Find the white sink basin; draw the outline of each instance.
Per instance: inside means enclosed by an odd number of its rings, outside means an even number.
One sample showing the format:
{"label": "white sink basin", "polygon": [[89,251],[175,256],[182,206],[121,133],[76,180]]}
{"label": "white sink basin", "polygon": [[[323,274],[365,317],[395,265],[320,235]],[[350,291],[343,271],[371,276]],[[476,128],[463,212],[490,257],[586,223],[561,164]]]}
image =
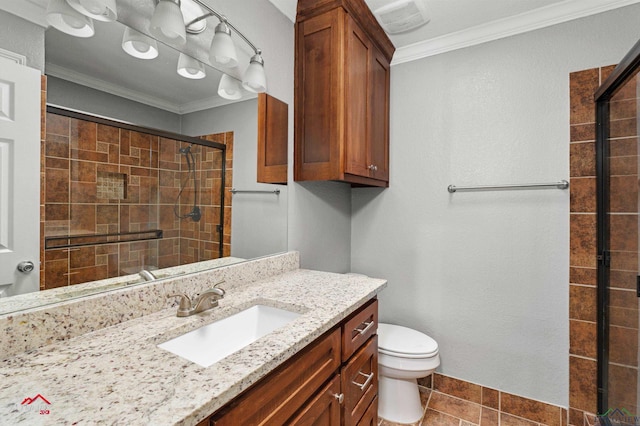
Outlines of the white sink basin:
{"label": "white sink basin", "polygon": [[263,305],[256,305],[231,316],[189,332],[159,345],[159,347],[195,363],[203,367],[207,367],[250,344],[265,335],[287,324],[297,318],[300,314],[281,309]]}

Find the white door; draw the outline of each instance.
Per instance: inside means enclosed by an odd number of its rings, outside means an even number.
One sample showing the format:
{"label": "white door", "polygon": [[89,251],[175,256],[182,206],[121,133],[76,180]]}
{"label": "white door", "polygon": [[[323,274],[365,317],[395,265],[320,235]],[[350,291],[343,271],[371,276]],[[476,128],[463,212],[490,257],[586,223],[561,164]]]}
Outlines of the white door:
{"label": "white door", "polygon": [[[40,145],[41,87],[39,71],[16,63],[4,58],[0,58],[0,297],[33,292],[39,289],[40,183]],[[17,270],[20,264],[23,271]]]}

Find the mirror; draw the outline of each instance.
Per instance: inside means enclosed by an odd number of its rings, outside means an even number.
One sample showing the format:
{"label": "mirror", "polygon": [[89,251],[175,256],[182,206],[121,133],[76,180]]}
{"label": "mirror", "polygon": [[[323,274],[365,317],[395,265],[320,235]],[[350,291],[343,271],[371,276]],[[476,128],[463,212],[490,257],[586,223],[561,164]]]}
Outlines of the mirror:
{"label": "mirror", "polygon": [[[232,134],[233,145],[227,146],[226,173],[227,185],[218,189],[224,199],[224,218],[221,225],[230,228],[221,239],[228,248],[223,254],[185,267],[178,265],[168,267],[140,260],[132,263],[131,275],[69,286],[22,295],[0,298],[0,314],[145,282],[136,272],[137,267],[150,269],[160,279],[178,274],[190,273],[199,268],[205,269],[281,252],[287,251],[287,186],[261,184],[256,181],[257,147],[257,102],[255,93],[243,92],[242,98],[233,102],[217,97],[218,81],[223,73],[205,63],[206,77],[198,80],[183,78],[177,72],[180,52],[158,41],[158,57],[152,60],[142,60],[131,57],[122,50],[121,45],[126,26],[118,22],[105,23],[94,21],[96,35],[87,39],[76,38],[50,28],[45,31],[45,46],[48,104],[121,123],[113,125],[139,126],[156,131],[160,142],[157,155],[162,156],[162,140],[173,139],[176,151],[172,154],[181,167],[186,167],[186,157],[180,153],[193,142],[194,137]],[[116,185],[123,181],[121,190],[127,190],[132,177],[120,171],[124,168],[130,172],[130,165],[119,164],[119,170],[96,177]],[[144,31],[132,13],[127,12],[129,6],[153,8],[153,1],[133,0],[129,2],[118,2],[119,14]],[[211,21],[202,36],[211,33],[207,41],[188,46],[191,57],[202,58],[217,21]],[[252,53],[249,47],[237,42],[239,64],[247,64]],[[91,232],[108,234],[113,229],[99,225],[102,214],[96,209],[97,221]],[[184,180],[184,173],[173,176],[179,188],[173,188],[172,201]],[[93,256],[122,255],[122,249],[109,252],[95,250]],[[86,206],[87,200],[70,199],[69,210],[80,204]],[[242,74],[238,68],[225,71],[237,78]],[[212,147],[196,145],[201,156],[206,157],[204,151]],[[205,170],[200,170],[203,190],[214,190],[204,187]],[[231,187],[241,191],[259,191],[231,194]],[[87,120],[65,116],[63,111],[63,120]],[[219,217],[212,221],[206,217],[207,224],[214,226]],[[91,160],[71,155],[69,160]],[[117,246],[112,242],[95,247]],[[141,227],[126,230],[139,231],[148,229]],[[188,209],[179,209],[181,214],[189,213]],[[111,200],[103,204],[122,204]],[[222,143],[213,136],[214,144]],[[163,228],[159,222],[153,228]],[[46,274],[47,253],[44,257]],[[51,250],[65,250],[57,246]],[[112,209],[120,215],[122,210]],[[70,189],[72,196],[78,192]]]}

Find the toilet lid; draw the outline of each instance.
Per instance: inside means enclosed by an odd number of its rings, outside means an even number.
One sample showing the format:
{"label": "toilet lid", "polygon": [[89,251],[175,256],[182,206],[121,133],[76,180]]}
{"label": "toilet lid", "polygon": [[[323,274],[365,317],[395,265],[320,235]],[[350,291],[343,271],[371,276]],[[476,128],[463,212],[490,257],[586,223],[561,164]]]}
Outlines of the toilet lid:
{"label": "toilet lid", "polygon": [[379,352],[395,356],[409,358],[421,358],[433,356],[438,353],[438,346],[436,341],[425,334],[413,329],[401,326],[389,324],[379,323],[378,330],[378,334],[379,338],[378,342]]}

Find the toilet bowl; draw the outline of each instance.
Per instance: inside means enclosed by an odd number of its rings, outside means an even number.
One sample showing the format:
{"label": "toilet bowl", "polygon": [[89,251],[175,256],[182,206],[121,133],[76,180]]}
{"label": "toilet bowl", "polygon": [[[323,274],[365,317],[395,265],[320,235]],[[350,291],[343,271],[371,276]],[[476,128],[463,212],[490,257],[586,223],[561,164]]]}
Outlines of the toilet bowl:
{"label": "toilet bowl", "polygon": [[398,325],[379,323],[378,332],[379,397],[378,416],[390,422],[401,423],[415,423],[421,419],[423,411],[416,379],[432,374],[440,364],[437,342],[430,337],[416,330]]}

